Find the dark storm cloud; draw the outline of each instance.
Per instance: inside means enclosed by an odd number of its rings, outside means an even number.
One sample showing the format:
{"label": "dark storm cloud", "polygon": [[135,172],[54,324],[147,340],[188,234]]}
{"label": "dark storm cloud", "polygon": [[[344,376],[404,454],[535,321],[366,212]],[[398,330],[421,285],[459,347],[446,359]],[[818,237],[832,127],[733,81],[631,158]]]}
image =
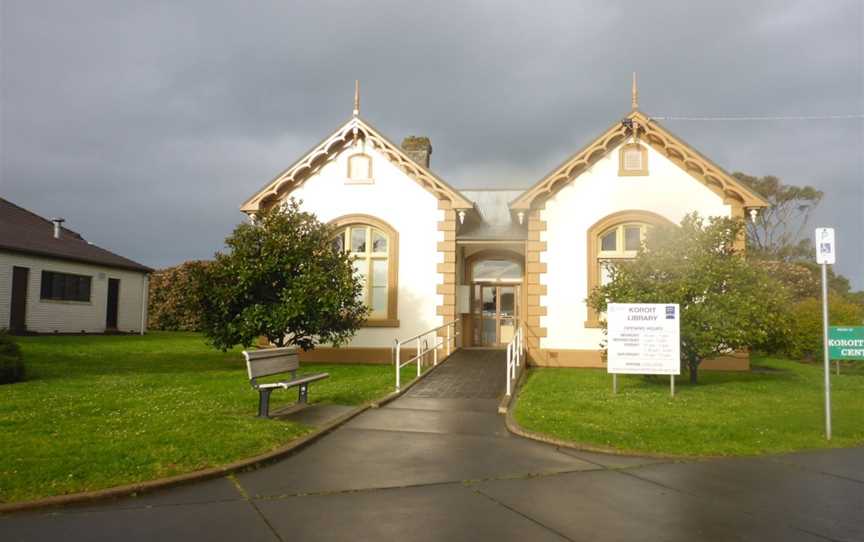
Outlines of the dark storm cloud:
{"label": "dark storm cloud", "polygon": [[[409,134],[428,134],[434,142],[433,169],[457,187],[481,186],[526,187],[629,110],[629,72],[639,71],[642,109],[650,114],[690,116],[843,114],[864,112],[861,2],[628,2],[500,3],[275,2],[271,3],[42,2],[5,0],[2,4],[0,194],[43,215],[63,215],[90,240],[155,267],[210,256],[240,218],[237,205],[350,115],[353,79],[363,80],[363,116],[395,140]],[[864,122],[858,121],[664,122],[666,126],[729,170],[778,175],[791,184],[814,184],[828,193],[815,221],[839,228],[840,270],[864,288],[864,191]]]}

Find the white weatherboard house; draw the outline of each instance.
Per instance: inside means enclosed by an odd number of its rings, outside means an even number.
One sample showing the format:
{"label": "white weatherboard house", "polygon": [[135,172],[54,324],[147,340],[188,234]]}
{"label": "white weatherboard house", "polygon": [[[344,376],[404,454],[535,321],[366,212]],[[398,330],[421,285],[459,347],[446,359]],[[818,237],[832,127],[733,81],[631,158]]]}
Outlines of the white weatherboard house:
{"label": "white weatherboard house", "polygon": [[[372,310],[371,317],[349,345],[338,349],[323,347],[304,354],[307,360],[389,362],[394,338],[407,338],[458,318],[463,326],[462,347],[496,347],[508,342],[520,323],[524,330],[531,363],[544,366],[603,367],[600,346],[603,336],[596,313],[584,301],[593,287],[605,280],[608,264],[635,256],[647,228],[663,223],[677,224],[690,211],[706,216],[743,217],[767,205],[763,199],[639,110],[634,78],[632,111],[526,190],[457,190],[430,171],[431,144],[427,138],[410,137],[398,147],[359,116],[359,98],[356,93],[353,117],[243,203],[240,210],[250,215],[293,197],[302,201],[302,207],[341,229],[337,242],[356,256],[356,269],[364,276],[366,301]],[[707,361],[705,368],[748,369],[749,357],[744,353]]]}
{"label": "white weatherboard house", "polygon": [[143,333],[146,329],[148,276],[150,268],[91,244],[79,234],[62,226],[62,219],[47,220],[0,197],[0,329],[8,329],[15,333],[82,333],[127,332]]}

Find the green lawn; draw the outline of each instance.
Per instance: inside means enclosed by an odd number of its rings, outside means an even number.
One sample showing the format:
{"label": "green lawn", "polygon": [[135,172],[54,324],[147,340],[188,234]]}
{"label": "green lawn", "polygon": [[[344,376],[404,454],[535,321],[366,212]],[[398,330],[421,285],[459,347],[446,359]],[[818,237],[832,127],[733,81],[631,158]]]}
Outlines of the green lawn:
{"label": "green lawn", "polygon": [[827,443],[823,435],[823,374],[821,364],[804,364],[788,360],[753,357],[753,373],[699,371],[700,385],[686,385],[686,374],[676,379],[676,398],[669,398],[669,377],[650,379],[640,376],[619,376],[619,394],[611,393],[611,376],[600,370],[542,368],[529,371],[515,408],[515,418],[525,429],[573,442],[625,451],[704,456],[775,453],[804,449],[864,445],[864,363],[842,367],[840,377],[832,376],[833,440]]}
{"label": "green lawn", "polygon": [[[275,449],[312,430],[293,422],[256,419],[258,394],[250,388],[241,354],[237,351],[222,353],[207,346],[199,334],[154,332],[144,336],[51,336],[19,338],[29,373],[25,382],[0,387],[0,502],[10,502],[102,488],[174,475],[224,464]],[[339,365],[305,364],[305,372],[328,371],[332,377],[310,386],[310,401],[354,405],[382,397],[394,389],[392,365]],[[273,392],[271,405],[273,410],[297,400],[297,389]],[[404,368],[404,383],[411,381],[412,368]]]}

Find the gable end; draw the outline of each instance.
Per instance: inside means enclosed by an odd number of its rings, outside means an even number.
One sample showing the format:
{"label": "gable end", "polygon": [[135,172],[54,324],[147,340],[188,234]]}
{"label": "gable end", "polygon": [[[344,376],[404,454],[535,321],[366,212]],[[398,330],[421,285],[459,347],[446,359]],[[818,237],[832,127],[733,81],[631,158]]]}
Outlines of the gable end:
{"label": "gable end", "polygon": [[471,202],[433,173],[407,156],[403,151],[380,133],[358,117],[354,117],[287,169],[278,175],[254,195],[241,205],[241,210],[249,214],[270,206],[284,197],[337,156],[342,151],[360,139],[370,143],[391,162],[422,187],[434,195],[436,199],[449,201],[452,209],[471,209],[473,206]]}
{"label": "gable end", "polygon": [[641,112],[634,111],[623,120],[613,125],[599,137],[575,154],[511,203],[511,208],[515,211],[525,211],[531,209],[535,202],[540,202],[550,197],[604,156],[610,152],[626,138],[632,135],[634,125],[637,127],[640,141],[649,145],[726,201],[748,208],[763,208],[769,206],[766,201],[718,166]]}

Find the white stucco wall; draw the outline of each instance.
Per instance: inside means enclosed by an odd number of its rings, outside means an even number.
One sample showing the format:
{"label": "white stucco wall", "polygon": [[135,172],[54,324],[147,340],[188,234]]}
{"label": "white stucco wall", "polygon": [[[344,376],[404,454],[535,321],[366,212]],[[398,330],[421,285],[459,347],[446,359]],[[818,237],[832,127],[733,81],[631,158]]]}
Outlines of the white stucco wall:
{"label": "white stucco wall", "polygon": [[[108,278],[120,279],[118,306],[118,331],[141,332],[142,289],[146,288],[147,275],[143,273],[4,251],[0,251],[0,329],[9,327],[13,266],[29,268],[27,295],[26,320],[28,331],[43,333],[63,332],[76,333],[83,331],[90,333],[105,332]],[[91,300],[87,302],[40,300],[42,270],[91,276]]]}
{"label": "white stucco wall", "polygon": [[348,157],[359,150],[355,148],[345,150],[289,195],[303,201],[302,208],[316,214],[321,221],[326,222],[348,214],[368,214],[386,222],[399,233],[398,297],[397,312],[399,327],[361,328],[350,344],[354,347],[391,347],[395,338],[406,338],[443,324],[443,318],[436,315],[436,308],[442,301],[442,296],[436,293],[437,285],[443,283],[443,276],[437,272],[437,264],[444,259],[437,249],[437,241],[443,241],[443,233],[438,231],[438,222],[444,219],[444,212],[438,209],[438,200],[367,143],[365,152],[372,157],[374,182],[370,184],[346,184]]}
{"label": "white stucco wall", "polygon": [[613,213],[626,210],[644,210],[658,214],[677,224],[688,212],[697,211],[704,216],[731,216],[731,206],[724,204],[721,198],[661,154],[649,147],[649,176],[618,176],[619,153],[617,148],[568,184],[546,202],[540,218],[546,221],[547,229],[540,236],[547,244],[546,252],[541,254],[541,261],[547,263],[547,272],[539,279],[547,288],[547,294],[540,299],[541,305],[547,306],[547,315],[540,318],[540,325],[547,329],[547,336],[541,339],[541,348],[591,350],[598,349],[602,338],[602,330],[583,327],[587,317],[587,230],[599,220]]}

